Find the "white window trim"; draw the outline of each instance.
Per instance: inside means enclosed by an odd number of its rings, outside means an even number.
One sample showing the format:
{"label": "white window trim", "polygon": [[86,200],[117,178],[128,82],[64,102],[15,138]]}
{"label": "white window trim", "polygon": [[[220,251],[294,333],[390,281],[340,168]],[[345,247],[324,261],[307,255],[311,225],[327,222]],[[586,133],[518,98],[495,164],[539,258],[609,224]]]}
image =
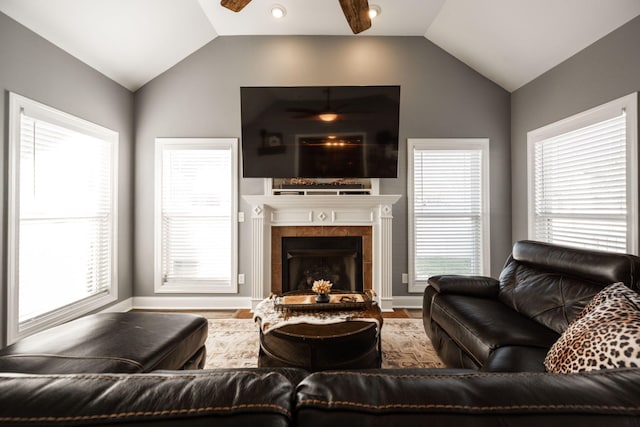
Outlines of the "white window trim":
{"label": "white window trim", "polygon": [[490,275],[490,164],[489,160],[490,154],[490,142],[488,138],[463,138],[441,139],[419,138],[408,138],[407,158],[408,162],[407,177],[408,212],[408,222],[409,258],[408,262],[409,272],[409,281],[408,288],[409,292],[423,293],[427,285],[427,281],[417,281],[415,275],[415,228],[414,224],[415,216],[413,208],[414,202],[413,152],[414,148],[423,149],[436,149],[457,150],[480,149],[482,153],[482,190],[483,194],[482,203],[482,226],[483,230],[482,237],[483,242],[482,249],[482,270],[480,275]]}
{"label": "white window trim", "polygon": [[[238,225],[238,201],[238,156],[237,151],[238,139],[234,138],[156,138],[155,157],[155,169],[154,242],[154,293],[237,293],[238,287]],[[161,211],[162,193],[162,150],[172,148],[197,148],[208,147],[229,148],[231,152],[232,172],[232,188],[231,221],[233,225],[232,236],[231,279],[228,284],[211,284],[207,286],[182,283],[163,284],[162,277],[162,247],[161,243],[162,229]]]}
{"label": "white window trim", "polygon": [[[117,246],[118,224],[117,216],[118,210],[117,200],[118,196],[118,146],[119,136],[116,132],[45,105],[12,92],[10,92],[9,103],[8,191],[7,260],[7,344],[11,344],[23,338],[56,325],[63,323],[100,308],[117,300],[118,296],[117,265],[118,255]],[[108,291],[104,294],[92,296],[48,313],[30,321],[28,325],[21,326],[19,322],[19,280],[18,275],[19,265],[18,252],[20,213],[19,181],[20,173],[20,124],[22,111],[27,112],[29,116],[113,142],[112,161],[112,210],[113,214],[111,275],[112,281]]]}
{"label": "white window trim", "polygon": [[627,225],[627,252],[638,255],[639,251],[638,221],[640,217],[638,211],[639,204],[638,187],[638,107],[638,93],[636,92],[607,103],[534,130],[527,133],[527,179],[528,201],[528,238],[533,239],[535,235],[535,202],[534,157],[535,144],[540,141],[597,123],[619,115],[622,110],[626,111],[627,179],[628,220]]}

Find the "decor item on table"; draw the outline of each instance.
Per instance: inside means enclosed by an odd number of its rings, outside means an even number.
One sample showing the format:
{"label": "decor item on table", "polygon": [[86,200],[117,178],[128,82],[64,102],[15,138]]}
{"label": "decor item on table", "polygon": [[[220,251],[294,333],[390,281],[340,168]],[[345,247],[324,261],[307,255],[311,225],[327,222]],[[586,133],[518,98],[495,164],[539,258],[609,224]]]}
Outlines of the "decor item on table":
{"label": "decor item on table", "polygon": [[328,295],[332,287],[332,283],[328,281],[324,280],[317,280],[313,282],[312,291],[317,294],[315,300],[319,303],[327,303],[330,299]]}

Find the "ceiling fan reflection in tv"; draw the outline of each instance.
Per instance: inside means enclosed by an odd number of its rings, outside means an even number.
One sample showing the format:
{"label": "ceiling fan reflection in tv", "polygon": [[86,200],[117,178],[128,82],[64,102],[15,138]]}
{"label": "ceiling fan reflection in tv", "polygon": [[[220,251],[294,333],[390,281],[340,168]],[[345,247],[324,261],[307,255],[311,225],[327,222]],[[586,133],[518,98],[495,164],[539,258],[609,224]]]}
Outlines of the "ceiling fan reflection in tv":
{"label": "ceiling fan reflection in tv", "polygon": [[300,113],[299,115],[292,117],[298,119],[315,119],[327,122],[332,122],[339,119],[341,116],[340,112],[343,111],[347,104],[343,104],[338,107],[332,107],[331,100],[331,87],[327,87],[325,90],[326,94],[326,106],[322,109],[298,108],[288,108],[287,112]]}

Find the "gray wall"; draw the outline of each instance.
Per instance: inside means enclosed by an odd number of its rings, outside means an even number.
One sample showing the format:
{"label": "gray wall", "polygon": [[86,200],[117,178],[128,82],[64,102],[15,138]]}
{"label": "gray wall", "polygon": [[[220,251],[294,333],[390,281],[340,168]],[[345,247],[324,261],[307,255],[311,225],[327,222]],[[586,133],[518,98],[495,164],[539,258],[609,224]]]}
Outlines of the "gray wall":
{"label": "gray wall", "polygon": [[[407,285],[401,283],[401,274],[408,271],[407,256],[406,139],[417,137],[488,137],[491,142],[491,246],[492,274],[498,274],[510,249],[511,212],[510,163],[510,94],[422,37],[219,37],[140,89],[135,96],[136,128],[134,296],[153,295],[153,277],[154,137],[240,137],[240,86],[344,85],[401,85],[400,138],[400,178],[381,180],[381,193],[402,194],[403,198],[394,206],[393,247],[393,295],[407,295]],[[249,296],[251,287],[250,255],[251,247],[250,220],[240,225],[239,240],[239,272],[246,274],[246,285],[240,285],[239,295]],[[260,194],[263,189],[261,179],[240,179],[240,194]],[[240,198],[240,209],[250,217],[250,207]]]}
{"label": "gray wall", "polygon": [[11,19],[0,12],[0,88],[3,97],[0,106],[0,129],[2,129],[3,149],[0,155],[0,177],[3,205],[1,213],[2,234],[0,252],[0,271],[2,271],[0,299],[0,347],[5,344],[6,296],[6,226],[7,202],[6,159],[8,143],[8,109],[9,91],[11,91],[119,132],[120,136],[119,157],[119,232],[118,239],[119,263],[118,288],[119,300],[128,299],[132,294],[132,253],[133,207],[132,203],[133,131],[133,94]]}
{"label": "gray wall", "polygon": [[618,98],[640,90],[640,16],[623,26],[513,93],[511,101],[512,115],[512,216],[512,237],[514,241],[527,238],[527,132]]}

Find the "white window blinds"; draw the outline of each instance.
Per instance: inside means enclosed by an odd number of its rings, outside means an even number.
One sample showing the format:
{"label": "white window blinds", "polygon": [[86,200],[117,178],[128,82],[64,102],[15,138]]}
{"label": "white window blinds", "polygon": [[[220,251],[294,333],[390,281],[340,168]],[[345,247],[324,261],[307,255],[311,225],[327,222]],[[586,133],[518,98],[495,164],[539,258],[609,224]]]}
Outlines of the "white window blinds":
{"label": "white window blinds", "polygon": [[533,162],[530,168],[531,189],[530,202],[530,234],[533,239],[561,245],[622,253],[633,251],[631,227],[635,220],[631,219],[632,206],[634,197],[631,177],[636,167],[635,154],[629,152],[628,117],[620,106],[609,108],[604,108],[583,114],[579,118],[564,121],[557,132],[542,132],[541,136],[532,135],[530,153]]}
{"label": "white window blinds", "polygon": [[78,119],[80,125],[74,124],[72,119],[62,113],[58,116],[45,108],[43,114],[36,104],[19,113],[18,146],[13,149],[12,188],[11,212],[10,231],[11,275],[12,295],[16,295],[19,330],[29,329],[29,325],[47,316],[50,323],[52,313],[67,310],[74,304],[82,302],[92,297],[109,294],[115,284],[114,271],[115,250],[114,246],[115,222],[115,159],[117,134],[104,129],[104,137],[99,136],[102,130],[84,132],[77,130],[89,126]]}
{"label": "white window blinds", "polygon": [[227,144],[209,143],[161,144],[160,233],[160,281],[157,291],[208,292],[232,292],[235,288],[235,160],[233,147]]}
{"label": "white window blinds", "polygon": [[484,272],[486,213],[485,176],[482,147],[465,144],[457,145],[455,141],[450,141],[447,145],[423,143],[413,144],[410,153],[412,157],[412,187],[409,191],[412,195],[412,210],[413,268],[414,280],[419,283],[425,283],[430,276],[440,274],[480,274]]}
{"label": "white window blinds", "polygon": [[552,243],[618,252],[626,252],[626,164],[625,119],[621,116],[537,143],[535,147],[535,233],[536,239]]}

